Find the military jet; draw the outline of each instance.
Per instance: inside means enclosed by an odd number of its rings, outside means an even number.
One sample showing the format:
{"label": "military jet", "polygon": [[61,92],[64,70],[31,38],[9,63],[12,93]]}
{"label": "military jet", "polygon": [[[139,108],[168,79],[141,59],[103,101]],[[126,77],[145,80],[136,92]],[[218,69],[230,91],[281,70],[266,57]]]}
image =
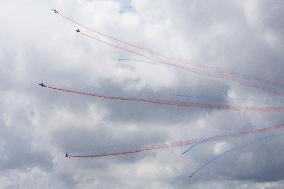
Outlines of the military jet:
{"label": "military jet", "polygon": [[45,87],[47,86],[43,84],[43,82],[37,85],[40,85],[41,87]]}
{"label": "military jet", "polygon": [[71,158],[71,154],[70,156],[67,152],[65,155],[65,157],[70,159]]}
{"label": "military jet", "polygon": [[75,31],[79,33],[81,31],[78,29]]}
{"label": "military jet", "polygon": [[57,10],[53,9],[52,10],[57,14],[59,14]]}

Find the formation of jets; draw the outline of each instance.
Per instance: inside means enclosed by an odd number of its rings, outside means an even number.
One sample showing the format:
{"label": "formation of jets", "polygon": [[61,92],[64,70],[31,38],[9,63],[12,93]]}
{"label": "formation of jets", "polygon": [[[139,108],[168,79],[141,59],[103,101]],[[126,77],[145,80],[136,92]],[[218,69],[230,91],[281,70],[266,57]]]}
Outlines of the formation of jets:
{"label": "formation of jets", "polygon": [[[42,87],[48,87],[43,83],[44,82],[37,84]],[[71,157],[71,155],[67,153],[66,152],[65,157],[70,159]],[[51,9],[55,12],[53,13],[59,14],[59,12],[57,10],[53,9]],[[79,33],[81,31],[78,29],[75,31]]]}
{"label": "formation of jets", "polygon": [[[59,12],[57,10],[53,9],[51,9],[55,12],[53,13],[59,14]],[[78,29],[75,31],[79,33],[81,31]]]}
{"label": "formation of jets", "polygon": [[[70,159],[71,158],[71,154],[65,153],[65,157]],[[42,87],[47,87],[43,82],[38,84],[39,85]],[[57,10],[53,9],[51,10],[53,10],[55,14],[59,14],[59,12]],[[172,95],[177,96],[181,96],[179,95],[173,90],[174,94]],[[78,29],[77,28],[76,32],[80,33],[80,30]],[[191,175],[190,174],[189,179],[191,179],[193,175]],[[124,60],[122,59],[118,59],[118,61]]]}
{"label": "formation of jets", "polygon": [[[71,155],[67,153],[66,152],[65,157],[70,159],[71,157]],[[43,82],[38,84],[39,85],[42,87],[46,87],[46,86]]]}

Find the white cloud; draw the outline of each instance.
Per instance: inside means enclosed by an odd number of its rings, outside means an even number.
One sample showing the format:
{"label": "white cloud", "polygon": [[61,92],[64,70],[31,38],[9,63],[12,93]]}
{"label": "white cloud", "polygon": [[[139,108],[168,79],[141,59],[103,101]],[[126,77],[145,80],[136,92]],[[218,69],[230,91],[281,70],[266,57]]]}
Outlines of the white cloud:
{"label": "white cloud", "polygon": [[[122,51],[83,36],[75,32],[77,28],[86,33],[99,37],[98,35],[78,26],[74,25],[52,12],[53,8],[99,31],[175,59],[181,59],[201,68],[206,65],[255,76],[278,83],[274,87],[280,91],[284,91],[283,56],[283,1],[223,1],[215,2],[208,0],[162,0],[148,1],[134,0],[113,0],[43,1],[1,1],[0,26],[1,31],[0,44],[0,188],[138,188],[189,188],[248,188],[283,188],[283,139],[274,139],[262,145],[256,145],[239,153],[239,158],[234,159],[230,156],[217,162],[197,176],[188,184],[188,175],[212,156],[220,154],[233,146],[236,140],[241,143],[243,139],[239,139],[217,143],[203,143],[198,145],[186,156],[181,154],[184,149],[178,148],[126,156],[85,160],[64,158],[65,153],[87,154],[124,151],[167,142],[203,137],[283,123],[283,113],[245,113],[200,109],[190,109],[120,101],[108,100],[53,91],[36,85],[42,81],[49,85],[76,89],[100,94],[215,103],[232,103],[253,106],[261,106],[270,100],[277,104],[282,100],[276,96],[272,97],[260,90],[246,87],[227,79],[218,79],[188,72],[168,66],[141,62],[132,62],[118,63],[117,58],[126,58],[141,59],[141,57]],[[198,97],[201,99],[173,97],[172,90]]]}

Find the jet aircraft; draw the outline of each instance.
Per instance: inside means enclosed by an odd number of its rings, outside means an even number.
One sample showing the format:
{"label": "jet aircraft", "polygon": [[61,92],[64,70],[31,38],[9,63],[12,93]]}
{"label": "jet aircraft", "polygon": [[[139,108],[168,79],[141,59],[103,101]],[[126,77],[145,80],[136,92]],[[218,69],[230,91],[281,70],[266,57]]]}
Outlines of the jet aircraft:
{"label": "jet aircraft", "polygon": [[40,85],[41,87],[45,87],[47,86],[43,84],[43,82],[37,85]]}
{"label": "jet aircraft", "polygon": [[65,157],[70,159],[71,158],[71,154],[70,156],[67,152],[65,155]]}
{"label": "jet aircraft", "polygon": [[53,9],[52,10],[57,14],[59,14],[57,10]]}

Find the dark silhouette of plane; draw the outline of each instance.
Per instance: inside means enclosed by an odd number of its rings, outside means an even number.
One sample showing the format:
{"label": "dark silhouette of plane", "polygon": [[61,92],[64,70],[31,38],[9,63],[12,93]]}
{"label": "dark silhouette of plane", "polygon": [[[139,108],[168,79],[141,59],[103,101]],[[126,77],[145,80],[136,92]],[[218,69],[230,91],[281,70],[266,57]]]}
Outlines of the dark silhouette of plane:
{"label": "dark silhouette of plane", "polygon": [[37,85],[40,85],[41,87],[45,87],[47,86],[43,84],[43,82]]}
{"label": "dark silhouette of plane", "polygon": [[71,155],[70,156],[67,152],[65,156],[65,157],[70,159]]}
{"label": "dark silhouette of plane", "polygon": [[52,10],[57,14],[59,14],[57,10],[53,9]]}
{"label": "dark silhouette of plane", "polygon": [[79,33],[81,31],[78,29],[75,31]]}

